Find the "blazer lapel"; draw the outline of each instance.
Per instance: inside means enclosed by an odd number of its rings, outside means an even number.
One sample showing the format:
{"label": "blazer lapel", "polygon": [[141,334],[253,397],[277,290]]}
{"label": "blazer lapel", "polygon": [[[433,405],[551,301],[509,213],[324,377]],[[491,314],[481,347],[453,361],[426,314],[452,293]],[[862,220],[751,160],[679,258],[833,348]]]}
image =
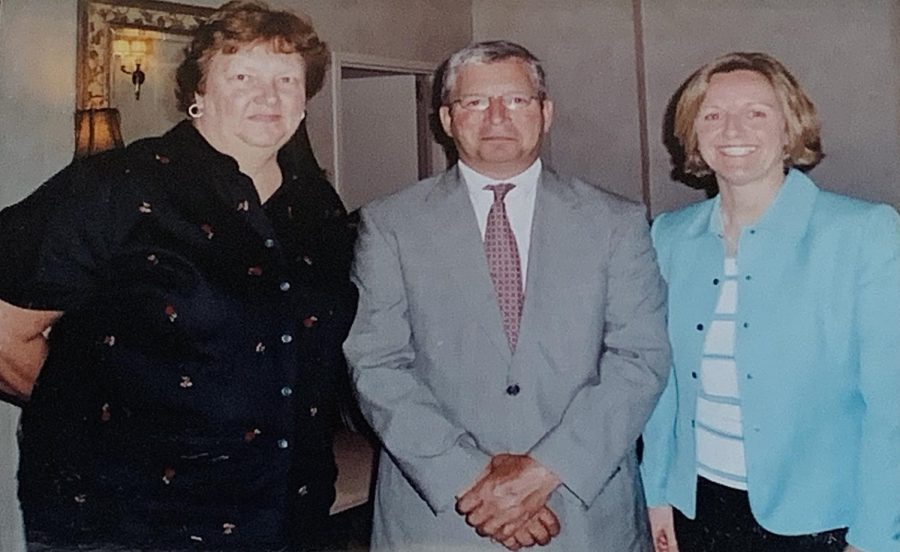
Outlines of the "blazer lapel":
{"label": "blazer lapel", "polygon": [[572,222],[572,211],[577,209],[579,200],[568,186],[549,170],[543,170],[537,187],[529,253],[527,277],[525,288],[525,301],[520,329],[519,344],[542,341],[547,338],[546,315],[550,313],[555,302],[554,296],[557,292],[565,293],[565,286],[561,287],[558,274],[561,267],[572,274],[577,274],[577,260],[581,254],[576,247],[582,239],[577,223]]}
{"label": "blazer lapel", "polygon": [[474,316],[485,329],[485,333],[507,361],[511,361],[511,354],[504,330],[500,312],[485,256],[483,242],[467,190],[458,170],[455,166],[443,175],[425,201],[425,208],[429,210],[433,224],[433,240],[437,255],[444,264],[439,268],[452,276],[459,290],[459,294],[468,305]]}

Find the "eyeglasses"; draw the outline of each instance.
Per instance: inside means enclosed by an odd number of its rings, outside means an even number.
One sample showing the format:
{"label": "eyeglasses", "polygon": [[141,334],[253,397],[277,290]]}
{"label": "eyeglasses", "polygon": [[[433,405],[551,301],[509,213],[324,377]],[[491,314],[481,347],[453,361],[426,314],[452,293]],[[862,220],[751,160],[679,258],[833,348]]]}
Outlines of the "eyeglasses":
{"label": "eyeglasses", "polygon": [[504,95],[491,96],[483,95],[472,95],[464,96],[459,99],[450,102],[451,105],[457,104],[463,109],[467,111],[478,112],[483,112],[487,110],[490,104],[491,99],[498,98],[506,109],[513,111],[528,108],[538,97],[525,94],[506,94]]}

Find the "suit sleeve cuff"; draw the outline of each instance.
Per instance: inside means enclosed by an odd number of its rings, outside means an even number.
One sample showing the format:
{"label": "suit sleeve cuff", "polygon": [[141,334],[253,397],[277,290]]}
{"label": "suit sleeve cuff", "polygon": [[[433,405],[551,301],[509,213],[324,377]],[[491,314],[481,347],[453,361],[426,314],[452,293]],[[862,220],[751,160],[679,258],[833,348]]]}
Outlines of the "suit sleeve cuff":
{"label": "suit sleeve cuff", "polygon": [[432,458],[424,462],[417,462],[413,465],[409,463],[399,466],[408,476],[434,513],[440,513],[454,509],[457,497],[472,485],[478,476],[490,461],[490,456],[480,451],[464,437],[449,450],[437,457]]}
{"label": "suit sleeve cuff", "polygon": [[596,467],[589,455],[577,454],[571,454],[575,447],[566,446],[555,433],[551,433],[529,451],[529,456],[557,475],[562,483],[585,507],[589,506],[600,492],[607,481],[618,472],[618,468],[606,479],[601,481],[596,472]]}

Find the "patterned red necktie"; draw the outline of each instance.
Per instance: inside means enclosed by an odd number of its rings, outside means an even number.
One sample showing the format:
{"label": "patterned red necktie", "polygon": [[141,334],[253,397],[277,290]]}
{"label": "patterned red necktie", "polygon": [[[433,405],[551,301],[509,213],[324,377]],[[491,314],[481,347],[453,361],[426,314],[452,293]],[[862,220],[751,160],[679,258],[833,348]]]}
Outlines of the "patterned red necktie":
{"label": "patterned red necktie", "polygon": [[508,183],[484,186],[484,189],[494,191],[494,200],[487,218],[484,246],[492,280],[497,297],[510,350],[515,353],[524,298],[520,259],[515,236],[510,225],[504,202],[505,195],[516,186]]}

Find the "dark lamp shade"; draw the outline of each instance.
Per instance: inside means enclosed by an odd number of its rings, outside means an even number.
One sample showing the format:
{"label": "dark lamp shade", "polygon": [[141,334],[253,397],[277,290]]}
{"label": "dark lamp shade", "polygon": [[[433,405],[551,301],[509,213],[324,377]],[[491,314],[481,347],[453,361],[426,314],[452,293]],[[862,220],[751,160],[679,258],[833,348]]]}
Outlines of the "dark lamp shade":
{"label": "dark lamp shade", "polygon": [[122,147],[124,145],[121,133],[119,110],[112,108],[78,110],[75,114],[75,158],[84,157],[108,150]]}

